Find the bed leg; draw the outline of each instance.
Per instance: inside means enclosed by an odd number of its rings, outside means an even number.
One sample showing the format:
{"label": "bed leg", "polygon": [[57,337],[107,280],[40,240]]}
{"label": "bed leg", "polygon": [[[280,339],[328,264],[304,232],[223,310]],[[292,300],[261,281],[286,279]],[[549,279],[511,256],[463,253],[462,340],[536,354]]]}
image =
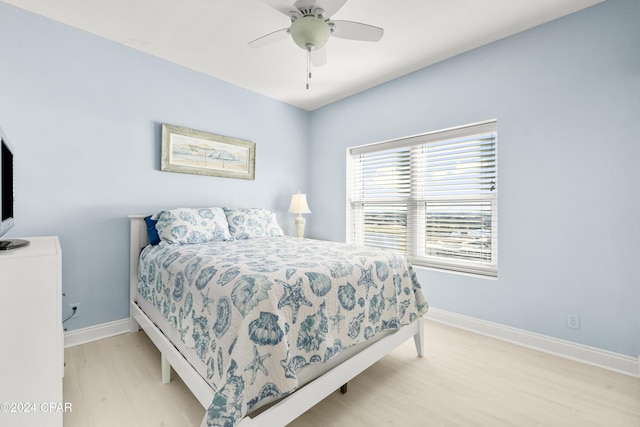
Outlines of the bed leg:
{"label": "bed leg", "polygon": [[162,384],[166,384],[170,382],[170,373],[171,367],[168,361],[164,355],[165,354],[161,354],[161,366]]}
{"label": "bed leg", "polygon": [[425,319],[421,318],[418,321],[418,331],[414,336],[414,340],[418,356],[423,358],[424,352],[424,320]]}
{"label": "bed leg", "polygon": [[343,394],[346,394],[347,392],[347,383],[343,384],[340,388],[340,392]]}

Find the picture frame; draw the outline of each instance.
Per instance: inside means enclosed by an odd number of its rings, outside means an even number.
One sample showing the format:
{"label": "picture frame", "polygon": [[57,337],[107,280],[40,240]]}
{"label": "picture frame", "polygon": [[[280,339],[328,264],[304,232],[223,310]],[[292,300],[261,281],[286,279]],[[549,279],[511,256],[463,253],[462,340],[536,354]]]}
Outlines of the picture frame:
{"label": "picture frame", "polygon": [[162,124],[162,151],[161,170],[163,171],[233,178],[251,180],[255,180],[255,143],[250,141],[167,124]]}

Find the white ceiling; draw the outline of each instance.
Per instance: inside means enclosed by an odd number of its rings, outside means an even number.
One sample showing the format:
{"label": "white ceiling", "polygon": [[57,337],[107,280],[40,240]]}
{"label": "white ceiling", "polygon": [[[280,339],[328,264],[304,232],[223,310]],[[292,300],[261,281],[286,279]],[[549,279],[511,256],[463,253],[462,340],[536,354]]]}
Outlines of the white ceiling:
{"label": "white ceiling", "polygon": [[310,90],[306,89],[306,52],[287,39],[258,49],[247,46],[248,42],[268,33],[289,26],[291,20],[260,0],[3,0],[1,1],[66,24],[284,102],[308,110],[312,110],[434,63],[601,2],[596,0],[350,0],[331,18],[360,22],[384,28],[384,37],[377,43],[331,38],[327,44],[327,65],[313,69]]}

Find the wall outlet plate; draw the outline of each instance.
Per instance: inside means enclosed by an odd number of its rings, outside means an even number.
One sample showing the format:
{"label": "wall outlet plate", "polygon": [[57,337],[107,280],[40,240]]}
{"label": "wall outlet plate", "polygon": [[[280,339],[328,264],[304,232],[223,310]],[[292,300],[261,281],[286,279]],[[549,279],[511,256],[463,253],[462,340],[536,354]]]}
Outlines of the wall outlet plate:
{"label": "wall outlet plate", "polygon": [[580,329],[580,318],[578,314],[574,313],[566,313],[567,328],[572,329]]}

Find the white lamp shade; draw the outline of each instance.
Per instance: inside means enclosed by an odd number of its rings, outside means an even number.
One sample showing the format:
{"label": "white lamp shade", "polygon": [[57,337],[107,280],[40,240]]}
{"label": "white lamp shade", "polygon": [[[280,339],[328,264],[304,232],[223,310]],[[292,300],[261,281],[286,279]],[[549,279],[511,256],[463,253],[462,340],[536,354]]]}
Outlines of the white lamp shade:
{"label": "white lamp shade", "polygon": [[306,198],[306,194],[297,193],[292,195],[291,203],[289,209],[290,213],[298,214],[302,214],[311,213]]}

